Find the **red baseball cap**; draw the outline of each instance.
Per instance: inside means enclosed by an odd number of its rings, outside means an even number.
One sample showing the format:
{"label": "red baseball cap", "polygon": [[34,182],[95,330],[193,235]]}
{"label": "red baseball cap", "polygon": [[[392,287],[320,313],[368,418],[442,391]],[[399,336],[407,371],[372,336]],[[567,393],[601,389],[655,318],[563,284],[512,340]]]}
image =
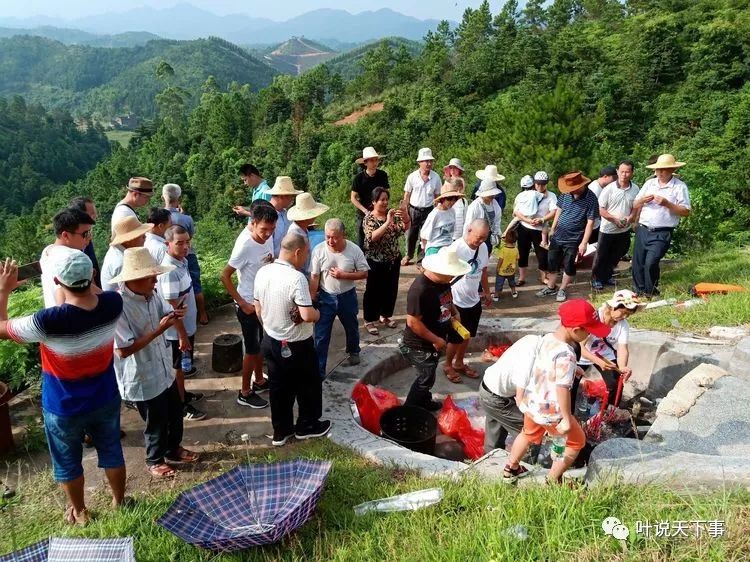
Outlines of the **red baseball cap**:
{"label": "red baseball cap", "polygon": [[602,322],[599,318],[595,309],[589,302],[584,299],[572,299],[564,303],[560,306],[558,311],[562,325],[568,328],[580,327],[589,333],[602,338],[606,337],[611,332],[611,328]]}

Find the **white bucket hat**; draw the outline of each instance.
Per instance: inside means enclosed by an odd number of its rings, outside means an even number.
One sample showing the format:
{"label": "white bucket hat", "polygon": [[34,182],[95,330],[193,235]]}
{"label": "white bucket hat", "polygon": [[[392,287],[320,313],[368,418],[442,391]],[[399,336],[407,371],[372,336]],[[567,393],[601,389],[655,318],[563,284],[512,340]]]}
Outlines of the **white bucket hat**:
{"label": "white bucket hat", "polygon": [[464,168],[462,162],[459,158],[451,158],[449,162],[443,169],[445,171],[450,167],[452,166],[457,168],[463,172]]}
{"label": "white bucket hat", "polygon": [[422,261],[422,267],[426,270],[439,274],[454,277],[467,274],[471,270],[471,266],[465,261],[459,259],[455,249],[448,247],[442,247],[437,253],[424,257]]}
{"label": "white bucket hat", "polygon": [[501,193],[500,189],[498,189],[496,185],[495,180],[489,179],[483,179],[476,193],[477,198],[481,197],[485,197],[497,195]]}
{"label": "white bucket hat", "polygon": [[365,160],[373,158],[381,159],[386,155],[381,155],[377,153],[374,147],[368,146],[363,149],[362,156],[361,158],[357,158],[355,161],[356,164],[364,164]]}
{"label": "white bucket hat", "polygon": [[324,204],[315,202],[314,197],[308,192],[297,195],[294,206],[287,211],[287,215],[288,219],[294,221],[311,219],[320,216],[329,210],[328,206]]}
{"label": "white bucket hat", "polygon": [[675,169],[686,165],[686,162],[676,161],[675,157],[671,154],[663,154],[658,157],[657,161],[653,164],[647,165],[646,168],[655,170],[658,169]]}
{"label": "white bucket hat", "polygon": [[487,165],[484,170],[480,170],[475,172],[476,177],[481,180],[504,181],[505,177],[498,173],[497,166],[493,165]]}
{"label": "white bucket hat", "polygon": [[433,160],[435,159],[430,148],[420,148],[418,152],[417,162],[425,161],[429,160]]}
{"label": "white bucket hat", "polygon": [[115,223],[112,227],[113,233],[113,237],[109,246],[115,246],[135,239],[151,231],[154,225],[151,223],[142,224],[136,217],[128,216]]}
{"label": "white bucket hat", "polygon": [[294,186],[292,180],[289,176],[278,176],[272,188],[266,192],[269,193],[267,194],[280,196],[287,195],[297,195],[303,193],[303,191],[297,190]]}
{"label": "white bucket hat", "polygon": [[122,283],[159,275],[175,270],[175,266],[171,265],[161,265],[156,262],[146,247],[137,247],[135,248],[127,248],[124,252],[122,269],[119,275],[111,279],[111,283]]}

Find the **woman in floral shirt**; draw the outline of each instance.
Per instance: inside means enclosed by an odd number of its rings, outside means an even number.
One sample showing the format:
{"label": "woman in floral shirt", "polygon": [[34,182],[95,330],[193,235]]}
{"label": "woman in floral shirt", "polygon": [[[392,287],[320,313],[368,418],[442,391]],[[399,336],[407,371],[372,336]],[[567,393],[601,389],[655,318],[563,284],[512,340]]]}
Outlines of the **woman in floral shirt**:
{"label": "woman in floral shirt", "polygon": [[408,226],[408,214],[399,209],[388,209],[389,193],[386,188],[378,187],[373,190],[373,210],[365,216],[363,227],[365,239],[365,255],[370,266],[363,301],[363,310],[366,330],[372,335],[378,335],[378,329],[375,324],[376,320],[391,328],[396,328],[396,322],[391,319],[397,298],[401,256],[400,247],[400,240]]}

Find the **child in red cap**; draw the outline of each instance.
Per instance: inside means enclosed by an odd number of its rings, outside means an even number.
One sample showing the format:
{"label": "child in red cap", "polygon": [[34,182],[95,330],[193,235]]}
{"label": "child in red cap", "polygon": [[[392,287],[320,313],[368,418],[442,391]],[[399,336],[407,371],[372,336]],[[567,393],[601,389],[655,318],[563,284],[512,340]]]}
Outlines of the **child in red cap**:
{"label": "child in red cap", "polygon": [[560,325],[556,331],[542,337],[532,367],[531,377],[527,386],[517,388],[516,400],[524,416],[523,430],[514,441],[509,458],[504,470],[504,480],[511,481],[526,475],[529,471],[519,463],[531,444],[540,444],[546,432],[553,437],[561,435],[566,437],[564,458],[554,461],[547,479],[554,482],[560,482],[563,474],[572,464],[579,452],[585,445],[585,437],[582,429],[571,413],[570,391],[577,368],[575,351],[571,344],[584,342],[590,334],[604,339],[611,329],[599,320],[595,309],[587,300],[574,299],[564,303],[559,307]]}

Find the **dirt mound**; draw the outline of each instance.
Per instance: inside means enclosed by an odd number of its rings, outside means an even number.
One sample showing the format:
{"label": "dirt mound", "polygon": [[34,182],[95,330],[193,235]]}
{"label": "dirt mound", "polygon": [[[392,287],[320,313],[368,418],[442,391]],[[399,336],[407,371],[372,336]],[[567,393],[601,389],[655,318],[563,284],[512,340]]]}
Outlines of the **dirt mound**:
{"label": "dirt mound", "polygon": [[365,106],[334,122],[335,125],[344,125],[356,123],[359,119],[368,114],[382,111],[384,107],[383,102],[378,102]]}

